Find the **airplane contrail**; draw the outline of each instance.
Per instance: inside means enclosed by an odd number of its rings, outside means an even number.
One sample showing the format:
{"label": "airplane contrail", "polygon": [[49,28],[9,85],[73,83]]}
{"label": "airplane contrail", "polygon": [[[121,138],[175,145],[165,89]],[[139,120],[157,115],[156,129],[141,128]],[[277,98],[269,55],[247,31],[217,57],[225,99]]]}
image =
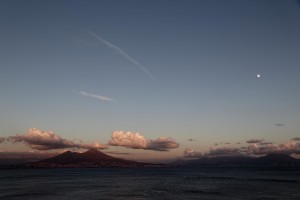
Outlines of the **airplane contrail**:
{"label": "airplane contrail", "polygon": [[90,34],[97,39],[97,40],[113,50],[117,53],[121,55],[123,57],[137,66],[147,74],[151,79],[155,80],[155,79],[154,75],[147,70],[147,68],[140,64],[140,63],[130,56],[123,50],[119,47],[115,45],[104,39],[97,34],[91,31],[86,31]]}
{"label": "airplane contrail", "polygon": [[89,93],[82,91],[77,91],[75,90],[73,91],[83,96],[85,96],[97,99],[102,101],[106,101],[115,102],[117,101],[108,97],[94,94]]}

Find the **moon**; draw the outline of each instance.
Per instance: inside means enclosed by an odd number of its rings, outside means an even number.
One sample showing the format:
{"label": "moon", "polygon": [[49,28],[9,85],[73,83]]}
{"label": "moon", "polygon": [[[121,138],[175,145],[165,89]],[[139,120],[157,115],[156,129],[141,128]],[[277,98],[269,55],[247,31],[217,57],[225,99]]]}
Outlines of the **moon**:
{"label": "moon", "polygon": [[262,76],[259,74],[256,75],[258,79],[259,78]]}

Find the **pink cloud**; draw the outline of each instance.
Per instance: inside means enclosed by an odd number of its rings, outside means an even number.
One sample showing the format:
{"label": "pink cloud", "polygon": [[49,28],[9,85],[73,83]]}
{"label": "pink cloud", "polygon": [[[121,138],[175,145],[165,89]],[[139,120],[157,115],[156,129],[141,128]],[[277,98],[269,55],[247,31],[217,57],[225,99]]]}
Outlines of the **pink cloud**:
{"label": "pink cloud", "polygon": [[147,139],[139,133],[130,132],[118,131],[114,131],[112,134],[111,139],[108,144],[112,146],[121,146],[134,149],[154,150],[155,151],[168,151],[169,149],[178,148],[179,144],[172,138],[168,137],[161,137],[155,140]]}
{"label": "pink cloud", "polygon": [[184,151],[184,157],[189,158],[201,158],[203,156],[201,152],[196,152],[195,150],[188,148],[187,147]]}
{"label": "pink cloud", "polygon": [[295,137],[297,138],[292,138],[289,142],[281,144],[277,144],[269,142],[262,142],[265,140],[261,139],[255,139],[249,140],[246,142],[250,145],[246,146],[240,147],[228,147],[212,148],[207,152],[201,154],[200,152],[195,152],[194,150],[190,149],[186,149],[184,152],[185,157],[192,157],[195,155],[200,155],[203,157],[221,157],[248,156],[259,156],[266,155],[272,153],[284,154],[288,155],[295,154],[300,154],[300,138]]}
{"label": "pink cloud", "polygon": [[98,143],[88,144],[84,144],[81,142],[75,142],[71,140],[61,138],[60,136],[51,131],[44,131],[34,128],[30,128],[26,134],[13,136],[8,137],[6,140],[14,143],[21,142],[22,142],[29,146],[30,148],[38,150],[48,150],[55,149],[74,148],[95,149],[106,149],[107,147],[106,145],[102,145]]}

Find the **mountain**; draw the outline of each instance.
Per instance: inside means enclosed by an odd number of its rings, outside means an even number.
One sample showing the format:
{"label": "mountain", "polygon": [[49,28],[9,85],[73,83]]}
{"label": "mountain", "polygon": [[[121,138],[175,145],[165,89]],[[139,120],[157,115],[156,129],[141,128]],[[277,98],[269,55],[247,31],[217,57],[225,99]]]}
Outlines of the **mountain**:
{"label": "mountain", "polygon": [[42,160],[36,163],[41,163],[60,164],[70,164],[89,163],[102,163],[108,161],[113,161],[114,159],[119,161],[123,159],[121,159],[115,158],[107,155],[97,150],[92,149],[82,153],[80,153],[68,151],[56,156],[46,159]]}
{"label": "mountain", "polygon": [[155,164],[144,163],[117,158],[107,155],[98,150],[91,149],[83,153],[80,153],[68,151],[56,156],[36,162],[27,164],[26,167],[41,168],[79,168],[100,167],[137,167],[156,166],[160,166]]}
{"label": "mountain", "polygon": [[287,155],[281,154],[268,154],[268,155],[261,157],[256,158],[252,157],[240,156],[242,157],[206,157],[197,159],[189,160],[179,160],[172,163],[171,162],[171,166],[175,166],[198,167],[212,167],[210,166],[219,167],[300,167],[300,160],[298,159],[293,158]]}
{"label": "mountain", "polygon": [[269,154],[263,157],[260,157],[255,160],[255,164],[261,166],[266,166],[264,165],[271,166],[299,166],[300,168],[300,160],[298,159],[293,158],[287,155],[281,154]]}
{"label": "mountain", "polygon": [[179,166],[198,167],[208,167],[212,166],[217,167],[236,166],[248,166],[253,160],[253,158],[247,157],[203,157],[203,158],[188,160],[181,160],[171,163],[172,166]]}

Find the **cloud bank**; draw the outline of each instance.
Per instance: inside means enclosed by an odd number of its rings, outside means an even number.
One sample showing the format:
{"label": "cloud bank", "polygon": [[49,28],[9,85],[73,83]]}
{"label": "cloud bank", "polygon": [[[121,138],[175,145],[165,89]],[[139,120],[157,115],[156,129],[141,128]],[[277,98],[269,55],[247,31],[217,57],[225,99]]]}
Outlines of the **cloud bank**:
{"label": "cloud bank", "polygon": [[264,155],[272,153],[277,153],[289,155],[294,153],[296,154],[300,154],[300,143],[295,142],[291,140],[291,141],[288,142],[284,144],[276,144],[272,143],[264,144],[257,144],[251,145],[247,147],[248,152],[247,153],[251,155]]}
{"label": "cloud bank", "polygon": [[74,89],[75,92],[83,96],[85,96],[97,99],[103,101],[116,102],[114,99],[104,96],[93,94],[82,91],[75,91]]}
{"label": "cloud bank", "polygon": [[252,139],[247,141],[248,145],[249,146],[237,147],[226,147],[212,148],[207,152],[203,153],[197,152],[192,149],[186,149],[184,152],[184,157],[189,158],[212,157],[225,157],[248,156],[261,156],[273,153],[284,154],[288,155],[295,154],[300,154],[300,137],[296,137],[291,139],[291,140],[284,144],[277,144],[270,142],[262,142],[265,140],[261,139]]}
{"label": "cloud bank", "polygon": [[108,145],[115,146],[121,146],[133,149],[142,149],[146,150],[163,151],[168,151],[171,149],[180,147],[179,146],[179,145],[173,138],[167,137],[158,137],[160,138],[154,140],[148,139],[147,139],[139,133],[130,132],[118,131],[114,131],[112,134],[111,139],[108,144]]}
{"label": "cloud bank", "polygon": [[108,146],[97,143],[89,144],[85,144],[81,142],[74,142],[74,141],[61,138],[60,136],[51,131],[44,131],[34,128],[30,128],[26,134],[22,135],[11,136],[5,139],[7,141],[15,143],[22,142],[28,146],[33,149],[40,150],[49,150],[56,149],[73,148],[94,149],[106,149],[107,147]]}
{"label": "cloud bank", "polygon": [[224,147],[220,148],[211,148],[209,152],[205,154],[205,156],[218,157],[233,157],[242,155],[239,148],[229,147]]}
{"label": "cloud bank", "polygon": [[148,75],[151,79],[155,80],[155,78],[147,69],[147,68],[140,64],[140,63],[130,56],[123,50],[119,47],[104,39],[97,34],[91,31],[88,31],[89,35],[90,34],[96,39],[100,42],[108,47],[120,55],[124,58],[126,59],[137,66]]}

